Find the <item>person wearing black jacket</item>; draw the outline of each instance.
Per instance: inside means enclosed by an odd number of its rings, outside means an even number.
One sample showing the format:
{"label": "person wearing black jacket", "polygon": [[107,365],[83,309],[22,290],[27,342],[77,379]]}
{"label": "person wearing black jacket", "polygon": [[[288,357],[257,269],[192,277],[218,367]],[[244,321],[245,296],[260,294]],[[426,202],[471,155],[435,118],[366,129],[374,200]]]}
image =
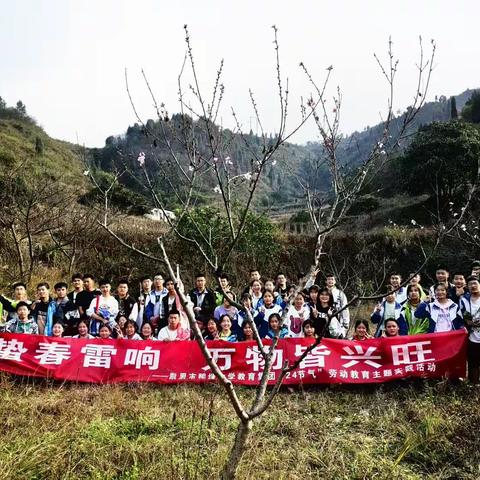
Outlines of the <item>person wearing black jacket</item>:
{"label": "person wearing black jacket", "polygon": [[204,319],[205,322],[212,315],[216,306],[215,296],[214,292],[206,287],[206,279],[204,274],[197,274],[195,278],[196,280],[196,288],[190,291],[189,295],[194,307],[195,317]]}
{"label": "person wearing black jacket", "polygon": [[89,274],[85,274],[83,277],[84,290],[80,292],[76,295],[75,304],[78,309],[80,315],[80,319],[88,319],[88,316],[86,314],[86,310],[89,308],[92,301],[95,297],[101,295],[101,291],[95,287],[95,279],[93,275]]}
{"label": "person wearing black jacket", "polygon": [[176,305],[176,301],[177,295],[175,289],[173,280],[171,278],[167,278],[165,284],[166,289],[167,293],[162,299],[162,315],[159,320],[158,325],[158,330],[168,325],[168,317],[171,311],[177,309]]}
{"label": "person wearing black jacket", "polygon": [[122,329],[129,318],[134,306],[136,302],[134,298],[129,295],[129,286],[127,280],[120,280],[117,287],[117,293],[114,297],[117,301],[119,305],[119,312],[117,316],[116,321]]}

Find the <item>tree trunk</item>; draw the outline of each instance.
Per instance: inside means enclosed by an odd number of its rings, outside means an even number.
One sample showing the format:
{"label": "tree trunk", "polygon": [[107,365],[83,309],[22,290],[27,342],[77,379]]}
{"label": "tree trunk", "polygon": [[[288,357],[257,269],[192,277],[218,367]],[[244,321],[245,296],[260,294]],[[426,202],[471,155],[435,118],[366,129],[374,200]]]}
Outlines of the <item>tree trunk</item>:
{"label": "tree trunk", "polygon": [[252,429],[253,423],[252,420],[240,421],[235,438],[235,441],[230,452],[229,457],[223,469],[221,477],[222,480],[230,480],[235,479],[238,466],[245,450],[247,440]]}

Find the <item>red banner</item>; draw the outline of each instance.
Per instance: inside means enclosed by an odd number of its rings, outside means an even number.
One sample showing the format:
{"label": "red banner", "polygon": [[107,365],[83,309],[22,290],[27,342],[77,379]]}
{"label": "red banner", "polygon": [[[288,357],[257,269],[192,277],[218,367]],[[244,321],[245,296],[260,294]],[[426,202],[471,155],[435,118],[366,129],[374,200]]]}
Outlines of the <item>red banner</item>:
{"label": "red banner", "polygon": [[[20,375],[52,378],[62,380],[101,383],[130,382],[152,382],[168,384],[181,383],[202,383],[216,381],[206,363],[196,342],[190,341],[173,342],[56,338],[33,335],[0,333],[0,370]],[[343,340],[325,339],[309,353],[296,370],[289,373],[285,379],[284,384],[367,383],[383,382],[409,377],[443,377],[454,378],[465,377],[466,349],[466,334],[463,330],[455,332],[373,339],[360,342]],[[255,342],[232,343],[221,341],[208,342],[211,354],[227,377],[235,384],[256,385],[260,379],[264,362]],[[292,363],[302,355],[313,340],[300,338],[280,340],[274,355],[270,383],[274,383],[285,361]]]}

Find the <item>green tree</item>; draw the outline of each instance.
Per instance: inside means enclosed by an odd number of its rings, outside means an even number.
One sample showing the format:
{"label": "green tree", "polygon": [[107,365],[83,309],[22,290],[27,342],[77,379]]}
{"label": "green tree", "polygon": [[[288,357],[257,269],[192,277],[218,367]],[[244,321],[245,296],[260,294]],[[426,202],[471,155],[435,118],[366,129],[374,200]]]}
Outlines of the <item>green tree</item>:
{"label": "green tree", "polygon": [[7,105],[5,101],[1,96],[0,99],[0,110],[5,110],[7,107]]}
{"label": "green tree", "polygon": [[480,151],[480,131],[474,126],[463,122],[452,121],[444,123],[435,122],[420,129],[400,162],[401,176],[407,190],[413,194],[429,193],[431,196],[438,195],[440,208],[445,208],[449,202],[463,197],[468,190],[468,186],[476,181]]}
{"label": "green tree", "polygon": [[480,91],[474,91],[470,99],[466,102],[465,106],[462,111],[462,118],[467,121],[473,123],[480,123]]}
{"label": "green tree", "polygon": [[41,137],[37,136],[35,140],[35,151],[37,155],[43,155],[44,151],[44,145],[42,140]]}
{"label": "green tree", "polygon": [[452,96],[450,100],[450,107],[451,111],[450,118],[453,120],[458,118],[458,113],[456,104],[456,100],[454,96]]}
{"label": "green tree", "polygon": [[27,114],[26,107],[24,103],[20,100],[19,100],[16,105],[16,109],[22,116],[26,116]]}

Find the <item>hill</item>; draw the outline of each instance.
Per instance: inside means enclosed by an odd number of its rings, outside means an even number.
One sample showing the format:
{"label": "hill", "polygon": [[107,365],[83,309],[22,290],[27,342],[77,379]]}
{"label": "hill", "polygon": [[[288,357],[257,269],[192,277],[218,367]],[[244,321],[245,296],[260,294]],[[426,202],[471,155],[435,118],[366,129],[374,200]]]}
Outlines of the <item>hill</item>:
{"label": "hill", "polygon": [[[136,160],[140,152],[145,152],[147,169],[153,174],[158,168],[158,162],[168,165],[169,144],[187,169],[188,162],[178,138],[174,132],[181,132],[183,116],[177,114],[172,116],[168,125],[149,119],[144,126],[137,124],[128,127],[125,133],[108,137],[103,148],[89,150],[88,155],[93,165],[102,170],[109,172],[123,169],[125,165],[132,171],[139,170]],[[278,209],[285,205],[294,205],[293,211],[301,209],[300,205],[295,209],[295,204],[302,204],[303,192],[298,183],[297,178],[311,178],[310,163],[322,154],[322,145],[316,142],[309,142],[304,146],[287,143],[277,153],[275,158],[277,165],[268,167],[256,201],[256,207],[263,210]],[[383,125],[379,124],[372,127],[368,126],[361,132],[356,132],[343,138],[338,147],[338,157],[341,163],[352,169],[361,163],[381,136]],[[233,175],[249,171],[253,158],[252,151],[260,151],[262,147],[262,139],[251,132],[243,137],[226,129],[223,134],[228,140],[228,150],[222,153],[231,157],[232,161],[231,171]],[[441,95],[432,102],[426,102],[409,128],[409,134],[413,134],[422,126],[437,121],[443,122],[450,119],[450,100]],[[214,179],[204,181],[200,188],[199,202],[207,204],[216,201],[213,193]],[[144,191],[134,179],[128,175],[124,175],[121,180],[123,185],[141,195],[145,195]],[[462,109],[474,90],[466,90],[455,97],[458,111]],[[398,113],[391,123],[392,136],[401,129],[406,113]],[[208,151],[207,140],[198,134],[197,147],[199,151]],[[325,175],[318,177],[321,183],[318,187],[325,190],[329,188],[328,174],[325,169]],[[172,198],[169,208],[174,209],[176,205]],[[408,140],[401,145],[402,150],[409,144]],[[201,127],[197,121],[195,127],[200,133]],[[271,134],[268,140],[272,143],[275,139]],[[168,190],[162,190],[168,199]]]}
{"label": "hill", "polygon": [[58,182],[69,190],[73,188],[80,193],[87,189],[87,181],[83,174],[84,166],[83,167],[81,147],[49,137],[43,129],[24,111],[19,111],[15,108],[9,108],[2,104],[0,96],[0,157],[1,177],[5,178],[13,175],[19,178],[23,178],[27,181],[33,177],[50,182]]}

